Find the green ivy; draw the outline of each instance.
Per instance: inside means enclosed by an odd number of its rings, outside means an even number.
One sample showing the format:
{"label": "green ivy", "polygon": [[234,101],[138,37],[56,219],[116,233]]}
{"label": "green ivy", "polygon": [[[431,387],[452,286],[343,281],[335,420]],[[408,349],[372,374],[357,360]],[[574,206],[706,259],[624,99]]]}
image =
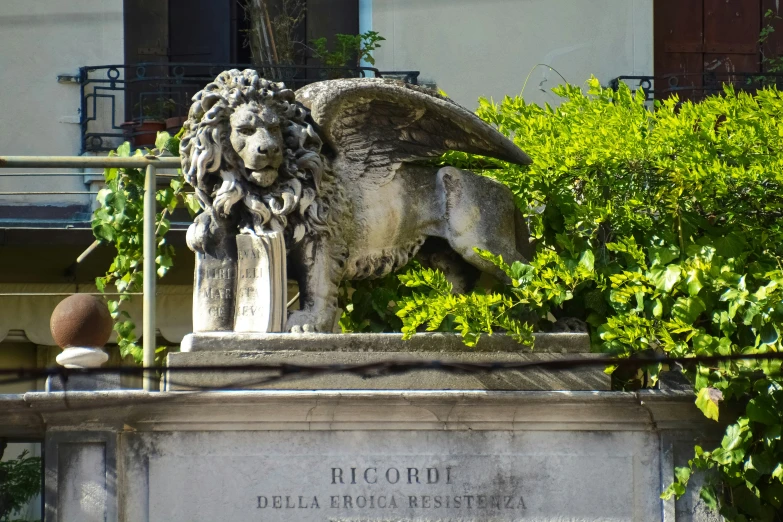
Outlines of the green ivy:
{"label": "green ivy", "polygon": [[339,306],[343,311],[340,321],[341,330],[345,333],[368,333],[399,332],[402,327],[402,321],[395,315],[399,309],[399,302],[402,297],[411,293],[398,279],[397,275],[392,274],[375,280],[344,281],[339,289],[338,298]]}
{"label": "green ivy", "polygon": [[[466,295],[454,295],[442,274],[424,269],[411,270],[399,279],[415,293],[397,300],[405,336],[424,329],[450,329],[462,333],[469,345],[482,333],[504,330],[526,342],[531,332],[551,329],[554,320],[572,317],[588,324],[594,349],[623,357],[641,352],[686,357],[701,355],[761,354],[780,351],[783,328],[783,231],[783,95],[773,88],[752,95],[731,90],[696,104],[672,98],[650,110],[641,92],[605,89],[593,78],[587,91],[569,85],[555,90],[563,98],[560,107],[538,106],[510,96],[497,103],[482,98],[477,114],[511,138],[535,160],[529,167],[506,165],[483,172],[510,187],[536,241],[538,254],[527,264],[506,265],[501,259],[482,254],[504,270],[512,283]],[[696,392],[696,404],[710,419],[730,422],[720,447],[708,451],[698,446],[688,467],[677,469],[676,480],[661,496],[682,496],[693,471],[714,470],[700,496],[729,520],[779,520],[783,499],[783,394],[780,362],[736,362],[685,368]],[[495,166],[493,161],[452,152],[442,162],[476,169]],[[628,387],[655,385],[661,366],[626,377]],[[728,414],[725,405],[730,403],[739,416]]]}
{"label": "green ivy", "polygon": [[[143,286],[143,243],[144,169],[125,169],[109,168],[104,171],[106,185],[96,194],[100,207],[93,213],[92,224],[93,235],[102,243],[114,246],[117,253],[105,276],[96,278],[97,289],[101,292],[114,287],[119,295],[117,299],[108,299],[108,306],[113,319],[121,356],[131,355],[137,363],[142,361],[143,353],[137,342],[136,325],[121,305],[132,298],[132,294],[140,291]],[[181,172],[172,178],[168,185],[156,191],[156,200],[160,210],[156,217],[156,264],[158,277],[163,277],[173,265],[174,248],[166,242],[165,237],[170,228],[170,216],[179,205],[184,203],[192,215],[198,210],[198,203],[192,193],[183,193],[185,185]],[[179,156],[179,136],[171,137],[168,133],[162,132],[157,135],[155,152],[166,151],[175,156]],[[109,156],[129,157],[132,153],[130,144],[126,142],[115,151],[110,152]],[[145,153],[137,149],[133,155],[140,156]],[[159,347],[158,352],[164,351],[166,347]]]}

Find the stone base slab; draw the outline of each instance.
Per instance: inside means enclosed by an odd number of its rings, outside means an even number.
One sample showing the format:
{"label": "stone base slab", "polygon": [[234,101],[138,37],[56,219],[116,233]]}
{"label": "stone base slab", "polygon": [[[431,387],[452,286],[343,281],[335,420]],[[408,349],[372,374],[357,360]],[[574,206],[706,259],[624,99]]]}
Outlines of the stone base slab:
{"label": "stone base slab", "polygon": [[50,376],[46,382],[46,391],[50,392],[77,391],[118,390],[122,388],[121,383],[121,378],[119,374],[83,375],[76,374],[69,376],[65,381],[61,376],[57,375]]}
{"label": "stone base slab", "polygon": [[332,373],[313,376],[294,374],[285,379],[265,384],[265,380],[275,376],[276,372],[251,369],[222,373],[218,370],[186,372],[186,367],[274,365],[284,364],[310,366],[373,364],[386,361],[438,361],[464,363],[478,363],[501,362],[510,363],[578,358],[593,359],[600,357],[596,354],[563,354],[520,352],[454,352],[434,354],[430,352],[313,352],[305,351],[233,352],[198,352],[169,354],[163,389],[169,391],[203,389],[224,389],[351,390],[363,389],[374,390],[535,390],[608,391],[611,387],[611,377],[605,373],[602,364],[559,370],[532,369],[486,373],[448,373],[443,371],[423,370],[397,374],[368,377],[344,373]]}
{"label": "stone base slab", "polygon": [[274,372],[249,369],[241,372],[200,371],[188,372],[184,368],[196,366],[240,366],[289,364],[306,366],[375,364],[386,361],[441,361],[455,363],[523,362],[571,358],[596,358],[601,356],[589,353],[589,336],[579,333],[536,334],[533,349],[518,343],[506,335],[483,336],[474,348],[465,346],[460,336],[454,334],[434,333],[418,334],[405,341],[400,334],[251,334],[231,332],[192,333],[183,339],[182,352],[169,354],[163,388],[168,391],[202,389],[304,389],[487,390],[610,390],[611,380],[600,365],[561,370],[530,369],[522,371],[470,374],[461,374],[425,370],[369,378],[342,372],[315,376],[293,376],[267,384],[263,382],[274,376]]}
{"label": "stone base slab", "polygon": [[[465,352],[530,352],[531,348],[520,344],[504,334],[483,335],[475,347],[466,347],[459,335],[444,333],[419,333],[404,341],[401,334],[311,334],[273,333],[269,334],[225,332],[202,332],[186,335],[181,344],[181,352],[226,351],[259,352],[279,351],[328,352],[339,351],[362,352]],[[569,354],[590,352],[589,336],[585,333],[541,333],[534,335],[535,341],[533,351],[537,353],[550,353]]]}
{"label": "stone base slab", "polygon": [[680,500],[661,501],[659,494],[674,478],[674,466],[683,466],[692,455],[694,442],[710,448],[720,440],[721,427],[703,416],[694,405],[693,393],[644,391],[636,393],[614,392],[275,391],[150,393],[139,391],[32,393],[0,400],[0,436],[28,431],[45,439],[46,519],[108,522],[219,520],[225,522],[253,520],[284,521],[366,520],[540,522],[568,521],[705,522],[718,519],[700,503],[697,483]]}

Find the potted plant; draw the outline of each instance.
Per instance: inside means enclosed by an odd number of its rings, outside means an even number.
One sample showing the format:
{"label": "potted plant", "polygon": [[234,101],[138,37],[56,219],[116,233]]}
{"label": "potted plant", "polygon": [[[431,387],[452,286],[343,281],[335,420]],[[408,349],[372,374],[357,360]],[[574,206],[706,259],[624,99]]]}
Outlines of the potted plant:
{"label": "potted plant", "polygon": [[172,135],[176,135],[182,127],[182,126],[187,119],[187,116],[174,116],[165,119],[165,129],[168,133]]}
{"label": "potted plant", "polygon": [[138,112],[138,117],[134,117],[132,121],[123,123],[121,126],[125,129],[127,139],[132,142],[135,147],[150,146],[154,146],[157,135],[157,133],[167,130],[167,122],[166,115],[176,109],[176,101],[160,97],[152,101],[142,101],[134,106],[134,112]]}
{"label": "potted plant", "polygon": [[336,34],[336,40],[335,51],[329,51],[327,38],[323,37],[311,41],[313,46],[311,49],[313,57],[320,60],[323,66],[327,68],[322,74],[323,79],[335,79],[349,73],[354,66],[358,69],[363,60],[373,66],[375,62],[372,52],[381,47],[380,42],[386,40],[377,31],[368,31],[358,35]]}

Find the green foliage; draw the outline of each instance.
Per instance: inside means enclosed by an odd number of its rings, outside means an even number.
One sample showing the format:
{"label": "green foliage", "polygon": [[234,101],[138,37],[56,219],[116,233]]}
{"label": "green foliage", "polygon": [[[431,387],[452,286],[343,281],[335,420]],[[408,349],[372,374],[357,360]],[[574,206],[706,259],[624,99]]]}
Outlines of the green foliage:
{"label": "green foliage", "polygon": [[[761,61],[763,70],[769,73],[774,74],[783,72],[783,56],[770,54],[766,52],[765,45],[776,30],[774,25],[783,19],[771,9],[768,9],[763,16],[767,24],[761,29],[758,41],[761,47],[762,60]],[[761,76],[756,78],[751,78],[747,81],[767,82],[767,78]],[[776,82],[778,78],[774,78],[769,81]]]}
{"label": "green foliage", "polygon": [[521,342],[529,342],[531,331],[514,314],[514,308],[512,300],[500,293],[473,293],[466,295],[452,294],[452,286],[441,272],[431,269],[411,270],[399,278],[407,287],[417,289],[410,297],[404,298],[401,306],[397,314],[403,321],[402,331],[405,338],[409,338],[417,331],[418,327],[426,323],[426,331],[439,331],[448,317],[450,328],[460,332],[466,345],[475,346],[482,332],[491,332],[494,326],[503,328]]}
{"label": "green foliage", "polygon": [[33,498],[41,492],[41,457],[31,457],[27,451],[23,451],[15,460],[0,461],[0,520],[6,520],[9,515],[23,507]]}
{"label": "green foliage", "polygon": [[372,55],[373,50],[381,47],[380,42],[386,40],[377,31],[368,31],[358,35],[336,34],[335,51],[328,51],[328,41],[326,37],[319,38],[311,41],[313,54],[314,57],[321,60],[324,66],[339,68],[350,66],[360,66],[363,60],[374,66],[375,61]]}
{"label": "green foliage", "polygon": [[[440,272],[414,266],[398,279],[346,284],[341,290],[342,326],[347,331],[403,331],[407,337],[420,330],[459,331],[468,345],[476,344],[480,334],[502,330],[529,344],[532,332],[548,330],[556,319],[575,316],[589,325],[594,349],[622,357],[647,352],[677,356],[751,354],[780,352],[783,327],[783,232],[780,224],[783,208],[783,95],[773,88],[750,95],[726,88],[724,94],[694,104],[673,98],[649,110],[641,93],[633,94],[624,85],[617,91],[603,89],[594,78],[586,91],[566,85],[555,90],[564,100],[558,108],[528,104],[521,98],[505,98],[500,104],[481,99],[478,115],[509,136],[534,159],[533,165],[522,167],[456,153],[447,154],[442,162],[476,169],[499,167],[484,172],[510,187],[537,243],[537,253],[529,264],[507,263],[487,252],[478,252],[505,272],[509,281],[488,290],[457,296]],[[666,497],[682,495],[694,471],[714,470],[717,479],[702,488],[701,497],[730,520],[773,520],[783,501],[783,381],[779,362],[740,362],[692,366],[685,369],[696,391],[696,404],[710,419],[730,422],[720,446],[709,451],[697,446],[689,466],[676,469],[676,481],[662,495]],[[99,193],[102,205],[93,222],[96,237],[116,245],[119,253],[107,276],[98,280],[100,289],[113,282],[123,294],[140,287],[141,235],[141,172],[107,170],[108,191]],[[132,325],[118,308],[124,297],[110,305],[127,352],[136,353]],[[163,211],[159,217],[160,236],[169,228],[165,217],[181,192],[181,179],[158,195]],[[654,385],[662,368],[657,365],[628,378],[628,386]],[[159,276],[171,265],[168,249],[159,250]]]}
{"label": "green foliage", "polygon": [[154,99],[150,99],[148,98],[134,105],[134,110],[142,120],[152,120],[157,121],[165,119],[168,115],[174,113],[178,106],[175,100],[168,98],[159,97]]}
{"label": "green foliage", "polygon": [[[509,165],[484,172],[510,187],[538,245],[536,257],[527,265],[492,260],[510,276],[511,284],[491,292],[456,297],[440,274],[429,271],[410,272],[400,279],[418,290],[400,302],[406,336],[424,325],[430,330],[448,324],[474,344],[476,334],[502,328],[515,334],[547,329],[554,318],[577,317],[589,324],[594,349],[623,357],[641,352],[686,357],[698,355],[760,354],[780,351],[783,328],[783,234],[780,222],[783,211],[783,95],[773,88],[750,95],[726,88],[724,94],[696,104],[670,99],[649,110],[641,93],[633,94],[624,85],[617,91],[602,88],[593,78],[586,93],[570,85],[555,90],[564,100],[558,108],[528,104],[520,98],[505,98],[500,104],[481,99],[478,114],[511,138],[535,160],[527,167]],[[689,466],[678,470],[676,481],[663,496],[682,495],[692,472],[713,469],[720,480],[707,483],[701,497],[731,520],[773,520],[783,501],[783,395],[780,362],[736,362],[686,368],[696,393],[696,404],[710,420],[739,418],[729,425],[721,446],[710,451],[698,448]],[[629,378],[628,386],[654,385],[662,368],[657,365]],[[485,159],[451,152],[442,161],[460,166],[486,166]]]}
{"label": "green foliage", "polygon": [[[131,299],[131,294],[140,291],[143,285],[143,216],[145,171],[141,169],[123,169],[109,168],[104,171],[106,185],[98,193],[97,197],[100,207],[93,213],[92,224],[93,235],[101,242],[115,246],[116,255],[105,276],[96,278],[97,289],[102,292],[113,285],[119,295],[117,299],[108,300],[109,310],[115,322],[114,328],[118,335],[118,344],[122,356],[131,355],[139,363],[142,359],[142,349],[137,343],[136,326],[121,304]],[[165,236],[170,227],[169,216],[183,201],[192,215],[197,211],[198,205],[192,193],[182,193],[185,185],[181,174],[171,178],[169,185],[156,191],[156,200],[161,211],[157,213],[156,222],[157,251],[156,256],[157,275],[162,278],[173,265],[174,248],[166,243]],[[156,140],[156,150],[165,150],[176,156],[179,154],[179,139],[161,131]],[[115,151],[110,152],[110,156],[128,157],[132,154],[130,144],[126,142]],[[141,150],[136,150],[135,155],[139,156],[143,154]]]}
{"label": "green foliage", "polygon": [[339,306],[344,310],[340,320],[340,327],[344,333],[368,333],[399,332],[402,327],[402,321],[395,315],[399,309],[399,302],[402,297],[411,293],[398,279],[397,275],[391,274],[385,277],[375,280],[344,281],[339,290],[338,298]]}
{"label": "green foliage", "polygon": [[404,338],[409,338],[426,324],[426,331],[453,330],[460,332],[466,345],[473,346],[478,342],[481,333],[491,334],[495,329],[500,329],[521,343],[533,346],[533,327],[553,317],[551,312],[573,298],[574,293],[577,289],[590,284],[593,278],[593,263],[592,252],[585,251],[575,258],[563,258],[551,250],[544,251],[529,264],[524,264],[517,261],[510,265],[506,264],[501,257],[476,249],[479,255],[497,265],[508,276],[510,283],[497,291],[475,292],[466,295],[452,294],[452,286],[441,272],[430,269],[411,270],[398,278],[408,287],[416,289],[410,297],[402,297],[397,315],[402,319]]}

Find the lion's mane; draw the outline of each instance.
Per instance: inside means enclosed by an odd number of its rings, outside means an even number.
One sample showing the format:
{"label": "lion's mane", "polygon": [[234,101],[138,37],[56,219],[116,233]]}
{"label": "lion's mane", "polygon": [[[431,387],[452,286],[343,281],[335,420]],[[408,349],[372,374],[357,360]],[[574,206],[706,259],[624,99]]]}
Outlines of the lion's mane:
{"label": "lion's mane", "polygon": [[[326,171],[321,153],[322,141],[308,121],[308,110],[296,102],[294,92],[281,84],[262,79],[255,70],[232,70],[224,72],[194,96],[182,138],[180,152],[185,179],[193,186],[204,212],[196,221],[188,236],[189,247],[203,253],[217,222],[228,223],[238,231],[260,234],[272,231],[284,232],[289,245],[299,241],[309,233],[328,231],[329,195],[335,192],[330,174]],[[278,171],[278,177],[272,186],[264,188],[256,184],[246,171],[243,163],[230,143],[230,117],[235,109],[245,104],[273,108],[280,118],[284,144],[284,160]]]}

